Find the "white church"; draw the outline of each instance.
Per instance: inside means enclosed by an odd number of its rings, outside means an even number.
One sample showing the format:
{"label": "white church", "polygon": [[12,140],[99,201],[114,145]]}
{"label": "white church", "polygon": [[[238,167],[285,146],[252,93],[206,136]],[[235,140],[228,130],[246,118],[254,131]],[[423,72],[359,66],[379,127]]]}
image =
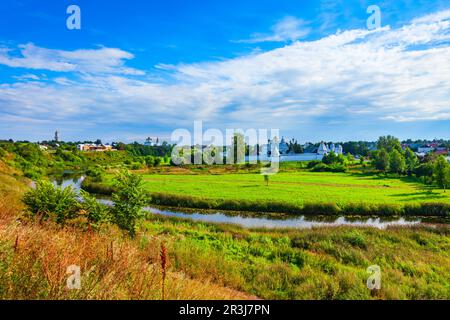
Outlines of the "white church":
{"label": "white church", "polygon": [[289,152],[289,146],[283,136],[280,142],[276,136],[273,140],[268,140],[267,144],[261,146],[260,153],[257,155],[247,156],[246,159],[248,161],[254,161],[258,160],[263,161],[268,161],[272,160],[277,157],[279,162],[294,162],[301,161],[322,160],[324,156],[332,152],[336,154],[343,154],[343,149],[342,145],[338,144],[336,145],[332,143],[328,145],[323,142],[318,147],[314,152],[306,153],[297,153]]}

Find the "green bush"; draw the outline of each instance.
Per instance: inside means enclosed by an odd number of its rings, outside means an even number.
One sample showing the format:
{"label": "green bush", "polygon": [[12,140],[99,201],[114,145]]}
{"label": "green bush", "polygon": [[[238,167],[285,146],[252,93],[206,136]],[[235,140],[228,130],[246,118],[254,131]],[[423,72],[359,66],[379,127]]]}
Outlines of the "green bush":
{"label": "green bush", "polygon": [[81,190],[80,194],[82,198],[81,208],[84,210],[88,220],[92,225],[97,226],[101,223],[109,221],[110,215],[109,208],[105,205],[98,202],[96,198],[85,191]]}
{"label": "green bush", "polygon": [[128,231],[131,236],[135,236],[135,231],[138,219],[143,218],[142,209],[146,202],[146,193],[142,186],[142,176],[134,175],[126,171],[122,171],[115,177],[114,184],[116,190],[112,195],[112,200],[114,204],[112,211],[114,222],[121,228]]}
{"label": "green bush", "polygon": [[101,182],[103,179],[104,171],[101,167],[97,166],[95,167],[89,168],[86,172],[86,176],[90,178],[92,182]]}
{"label": "green bush", "polygon": [[345,165],[339,163],[335,163],[328,165],[324,163],[317,163],[311,170],[311,171],[316,172],[346,172],[347,168],[346,169]]}
{"label": "green bush", "polygon": [[321,161],[317,160],[313,160],[308,162],[306,167],[309,169],[311,169],[315,167],[317,165],[322,163]]}
{"label": "green bush", "polygon": [[80,208],[77,199],[77,193],[70,187],[62,189],[54,186],[51,182],[45,181],[38,181],[36,184],[36,188],[29,191],[24,195],[23,201],[33,215],[41,216],[41,219],[45,220],[54,215],[58,223],[63,223],[68,219],[74,218]]}

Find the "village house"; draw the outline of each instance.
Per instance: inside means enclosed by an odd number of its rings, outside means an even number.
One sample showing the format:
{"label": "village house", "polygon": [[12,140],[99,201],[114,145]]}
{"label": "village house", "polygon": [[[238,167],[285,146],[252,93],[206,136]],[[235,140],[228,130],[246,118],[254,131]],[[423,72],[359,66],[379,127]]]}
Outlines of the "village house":
{"label": "village house", "polygon": [[105,144],[107,145],[99,144],[80,144],[77,146],[78,150],[86,152],[90,151],[101,152],[108,151],[112,151],[114,150],[111,145]]}

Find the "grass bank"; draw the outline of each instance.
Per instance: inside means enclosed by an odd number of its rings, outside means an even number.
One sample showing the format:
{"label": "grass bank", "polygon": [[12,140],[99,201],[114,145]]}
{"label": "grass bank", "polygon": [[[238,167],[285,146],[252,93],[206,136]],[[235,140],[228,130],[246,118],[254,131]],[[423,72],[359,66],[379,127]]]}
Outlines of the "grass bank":
{"label": "grass bank", "polygon": [[[267,299],[450,299],[450,232],[447,227],[439,228],[422,227],[377,229],[344,227],[332,228],[318,228],[302,230],[268,230],[260,229],[248,230],[230,225],[215,225],[157,216],[153,216],[144,225],[145,237],[164,236],[173,239],[168,246],[173,266],[193,278],[211,277],[214,282]],[[366,270],[369,265],[379,265],[382,273],[382,283],[380,292],[373,293],[365,287],[368,276]]]}

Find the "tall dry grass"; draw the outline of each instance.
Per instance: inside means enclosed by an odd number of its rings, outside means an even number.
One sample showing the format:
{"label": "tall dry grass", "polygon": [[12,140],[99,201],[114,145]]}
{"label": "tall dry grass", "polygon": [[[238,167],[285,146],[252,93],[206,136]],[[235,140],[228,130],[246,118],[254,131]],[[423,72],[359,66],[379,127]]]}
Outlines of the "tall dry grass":
{"label": "tall dry grass", "polygon": [[[37,220],[27,218],[22,215],[23,206],[20,200],[22,191],[27,187],[12,178],[3,176],[10,184],[0,189],[0,299],[175,299],[247,299],[247,295],[215,284],[209,281],[191,279],[170,269],[167,260],[168,253],[160,238],[138,235],[135,239],[131,239],[115,226],[105,226],[99,231],[81,229],[78,225],[83,225],[83,221],[75,222],[73,226],[61,226],[49,221],[42,224]],[[81,289],[68,289],[67,282],[69,275],[66,269],[72,265],[80,266],[81,272]]]}
{"label": "tall dry grass", "polygon": [[[247,295],[204,281],[192,280],[181,274],[167,270],[166,261],[161,261],[161,257],[167,257],[159,251],[161,243],[158,238],[152,238],[146,245],[138,238],[133,240],[124,235],[123,232],[113,227],[109,227],[100,232],[84,231],[69,227],[63,228],[50,222],[41,225],[36,222],[26,222],[17,220],[3,213],[0,222],[0,290],[0,299],[167,299],[246,299]],[[67,288],[67,268],[72,265],[81,266],[81,290],[71,290]]]}

